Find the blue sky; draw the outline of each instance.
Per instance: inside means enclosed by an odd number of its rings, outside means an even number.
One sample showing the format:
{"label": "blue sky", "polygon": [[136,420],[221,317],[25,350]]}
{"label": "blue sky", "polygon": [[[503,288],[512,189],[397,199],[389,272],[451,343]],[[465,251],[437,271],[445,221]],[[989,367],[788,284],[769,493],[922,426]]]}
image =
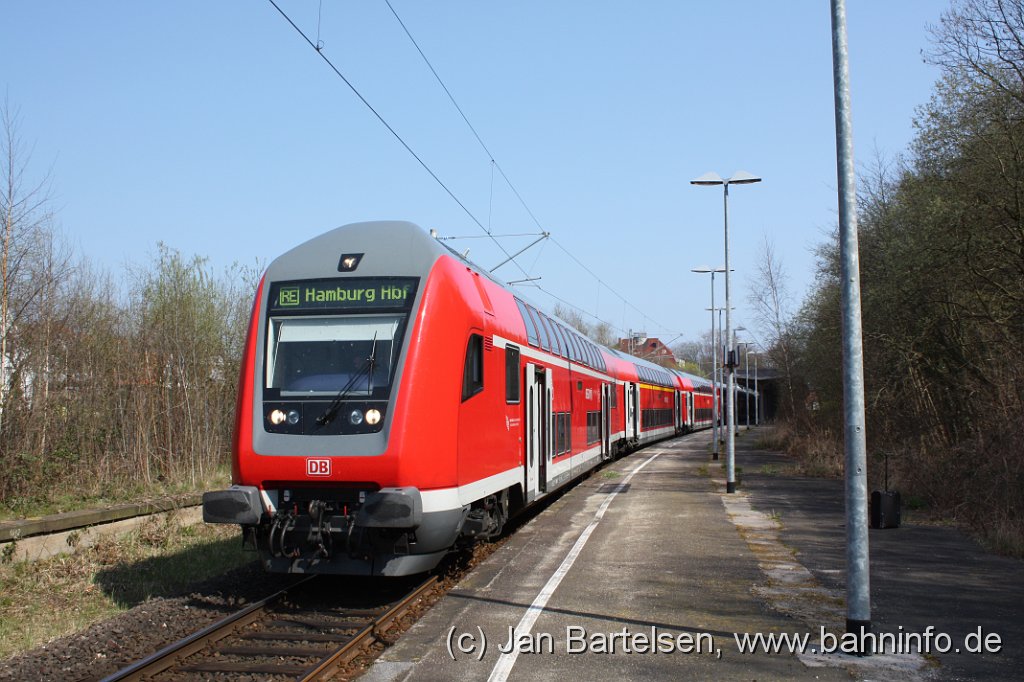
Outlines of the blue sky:
{"label": "blue sky", "polygon": [[[730,194],[730,233],[737,323],[753,319],[746,305],[749,278],[765,235],[773,241],[798,300],[813,283],[813,249],[836,223],[835,140],[828,0],[769,2],[495,2],[391,0],[393,5],[541,226],[588,268],[582,269],[550,240],[517,260],[546,290],[621,329],[642,329],[665,341],[694,339],[707,330],[710,282],[689,268],[723,263],[721,189],[692,187],[688,181],[710,170],[727,175],[740,168],[765,178],[761,184],[734,188]],[[481,236],[481,230],[390,134],[267,1],[159,2],[7,2],[3,4],[4,40],[0,42],[0,85],[21,117],[20,137],[32,147],[32,173],[52,172],[56,220],[76,251],[120,277],[126,264],[147,264],[162,242],[185,253],[207,256],[216,267],[264,262],[311,237],[341,224],[368,219],[405,219],[450,236]],[[279,4],[336,65],[474,215],[496,234],[532,233],[538,227],[491,164],[383,1],[282,0]],[[937,0],[849,0],[848,15],[855,151],[858,165],[903,152],[912,137],[914,108],[926,102],[939,72],[922,61],[928,28],[948,5]],[[484,238],[452,242],[487,269],[505,257]],[[526,296],[550,310],[556,301],[540,290],[520,285]],[[533,237],[501,239],[509,253],[527,245]],[[495,273],[506,279],[523,279],[523,272],[508,264]]]}

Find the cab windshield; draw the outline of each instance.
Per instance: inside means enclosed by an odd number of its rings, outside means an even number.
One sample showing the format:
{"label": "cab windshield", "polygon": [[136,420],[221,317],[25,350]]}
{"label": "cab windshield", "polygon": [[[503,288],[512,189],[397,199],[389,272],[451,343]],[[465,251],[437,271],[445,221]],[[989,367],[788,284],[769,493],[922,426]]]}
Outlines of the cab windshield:
{"label": "cab windshield", "polygon": [[265,388],[278,390],[281,397],[312,397],[333,396],[342,392],[346,395],[384,397],[389,393],[405,315],[347,315],[342,316],[290,317],[271,318],[268,333],[268,345]]}

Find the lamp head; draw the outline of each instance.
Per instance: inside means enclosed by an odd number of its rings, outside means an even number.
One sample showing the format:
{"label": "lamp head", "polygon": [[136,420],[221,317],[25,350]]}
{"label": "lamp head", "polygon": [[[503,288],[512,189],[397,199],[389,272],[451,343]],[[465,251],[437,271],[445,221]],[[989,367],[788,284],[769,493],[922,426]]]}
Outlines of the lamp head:
{"label": "lamp head", "polygon": [[760,182],[763,180],[759,177],[755,176],[745,171],[740,170],[735,172],[726,182],[730,184],[748,184]]}
{"label": "lamp head", "polygon": [[714,172],[707,172],[701,176],[690,181],[691,184],[698,185],[719,185],[726,184],[727,181],[722,178],[721,176]]}

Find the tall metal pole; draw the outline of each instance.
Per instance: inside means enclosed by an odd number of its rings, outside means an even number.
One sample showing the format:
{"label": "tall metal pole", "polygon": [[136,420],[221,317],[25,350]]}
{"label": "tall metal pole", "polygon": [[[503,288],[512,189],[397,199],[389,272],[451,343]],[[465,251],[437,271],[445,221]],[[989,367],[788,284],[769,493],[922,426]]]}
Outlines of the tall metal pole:
{"label": "tall metal pole", "polygon": [[838,182],[839,190],[839,222],[842,289],[843,353],[845,441],[845,473],[847,557],[847,606],[846,631],[859,634],[871,629],[866,459],[865,404],[856,205],[855,171],[854,167],[845,0],[831,0],[831,8]]}
{"label": "tall metal pole", "polygon": [[[735,473],[735,436],[734,429],[735,419],[734,412],[735,405],[733,392],[734,388],[734,356],[731,352],[726,362],[727,382],[727,391],[730,399],[727,421],[728,425],[727,442],[727,493],[735,493],[736,488]],[[732,338],[731,315],[730,272],[728,222],[728,181],[723,181],[724,223],[725,283],[725,313],[726,321],[725,334],[727,340]]]}
{"label": "tall metal pole", "polygon": [[711,322],[712,338],[713,364],[712,370],[713,396],[713,460],[717,461],[719,457],[718,423],[718,416],[720,412],[720,408],[717,396],[717,376],[718,368],[717,353],[715,333],[715,295],[714,281],[715,273],[712,265],[711,280],[712,284],[711,291]]}
{"label": "tall metal pole", "polygon": [[749,343],[744,343],[745,370],[745,414],[746,430],[749,431],[750,425],[750,412],[749,408],[750,400],[749,364]]}
{"label": "tall metal pole", "polygon": [[738,433],[738,425],[739,421],[736,413],[738,386],[735,376],[735,368],[739,365],[738,360],[739,350],[738,335],[738,331],[734,328],[732,332],[730,351],[731,362],[733,366],[729,370],[732,378],[729,402],[730,412],[734,415],[731,420],[730,429],[734,437]]}
{"label": "tall metal pole", "polygon": [[758,358],[756,352],[754,356],[755,366],[754,386],[755,390],[755,426],[759,426],[759,412],[760,396],[758,388]]}
{"label": "tall metal pole", "polygon": [[720,308],[718,312],[718,342],[721,353],[722,360],[717,369],[716,375],[717,379],[719,395],[719,417],[721,421],[719,428],[719,445],[724,444],[725,412],[727,408],[723,404],[726,397],[724,386],[725,379],[724,374],[724,366],[727,353],[726,343],[723,336],[722,315],[723,309]]}

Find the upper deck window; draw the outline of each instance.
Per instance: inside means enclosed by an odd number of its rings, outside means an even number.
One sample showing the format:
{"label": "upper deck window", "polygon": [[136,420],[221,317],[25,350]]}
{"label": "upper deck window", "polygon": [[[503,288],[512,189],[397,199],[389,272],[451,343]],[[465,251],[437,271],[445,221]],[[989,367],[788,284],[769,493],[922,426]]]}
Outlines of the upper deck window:
{"label": "upper deck window", "polygon": [[530,308],[531,312],[536,316],[537,325],[540,337],[541,347],[545,350],[550,352],[552,349],[552,342],[548,334],[547,326],[544,323],[544,315]]}
{"label": "upper deck window", "polygon": [[558,337],[554,323],[546,316],[542,315],[542,323],[547,332],[550,343],[550,350],[554,353],[558,355],[562,354]]}
{"label": "upper deck window", "polygon": [[518,299],[515,300],[523,319],[527,333],[528,342],[534,346],[538,346],[539,344],[538,332],[533,319],[526,305]]}

